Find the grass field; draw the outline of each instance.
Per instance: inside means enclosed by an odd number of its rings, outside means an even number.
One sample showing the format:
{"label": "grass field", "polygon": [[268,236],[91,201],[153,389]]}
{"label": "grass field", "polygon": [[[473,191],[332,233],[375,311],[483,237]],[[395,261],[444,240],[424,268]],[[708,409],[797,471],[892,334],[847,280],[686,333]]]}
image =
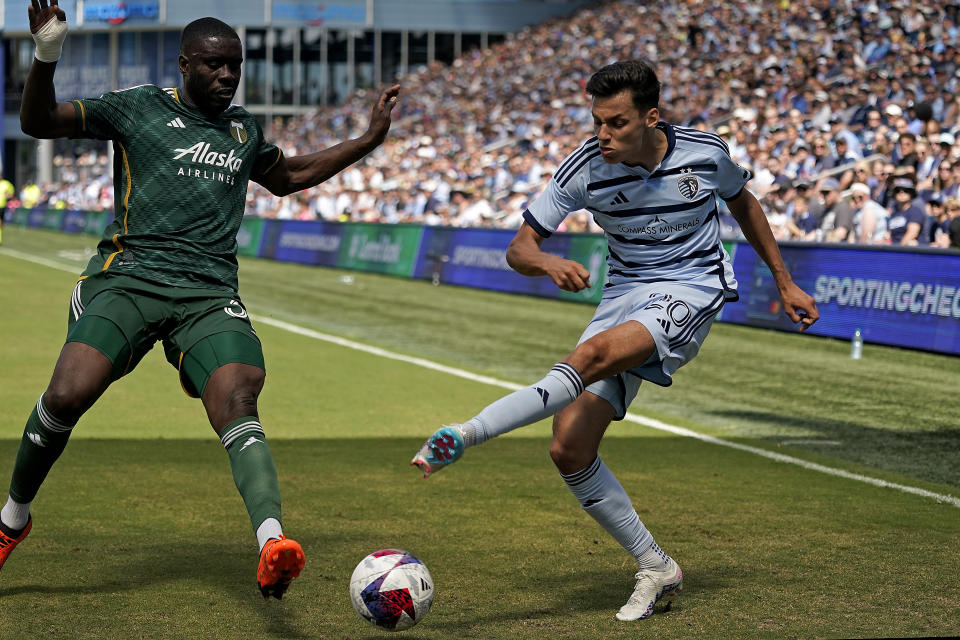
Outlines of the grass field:
{"label": "grass field", "polygon": [[[116,384],[82,421],[34,505],[35,529],[0,574],[0,638],[384,638],[353,614],[347,592],[348,577],[359,558],[380,547],[407,548],[429,565],[438,593],[430,616],[404,636],[412,638],[689,638],[945,636],[960,633],[960,510],[954,503],[838,477],[625,421],[612,427],[601,451],[662,546],[684,567],[686,591],[665,610],[640,623],[618,623],[612,615],[632,589],[632,561],[581,510],[558,477],[547,455],[549,424],[542,422],[471,450],[457,466],[425,482],[406,464],[419,443],[440,423],[468,418],[505,389],[281,329],[275,320],[512,383],[528,384],[568,352],[591,313],[591,307],[250,259],[241,263],[241,292],[264,342],[269,369],[260,412],[280,471],[286,529],[307,551],[307,568],[283,601],[262,602],[254,585],[255,542],[221,447],[207,426],[200,405],[182,394],[174,373],[156,349],[133,374]],[[862,361],[851,361],[844,342],[717,324],[696,362],[679,372],[671,389],[645,385],[630,412],[710,436],[954,499],[960,497],[960,435],[957,425],[960,359],[868,345]],[[46,383],[63,338],[70,291],[95,239],[7,227],[0,259],[0,481],[6,482],[26,416]]]}

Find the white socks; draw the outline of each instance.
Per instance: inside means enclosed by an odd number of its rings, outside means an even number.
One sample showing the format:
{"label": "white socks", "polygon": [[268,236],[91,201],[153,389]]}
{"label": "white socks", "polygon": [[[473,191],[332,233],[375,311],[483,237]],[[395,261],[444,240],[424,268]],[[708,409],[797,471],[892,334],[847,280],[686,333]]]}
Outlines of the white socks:
{"label": "white socks", "polygon": [[14,501],[12,497],[8,497],[7,503],[0,511],[0,521],[7,527],[12,530],[16,531],[24,528],[28,522],[31,503],[19,503]]}
{"label": "white socks", "polygon": [[653,537],[640,520],[626,492],[598,456],[587,468],[569,475],[561,474],[568,487],[580,503],[583,509],[632,555],[639,559],[644,556],[644,562],[650,560],[645,555],[654,543]]}
{"label": "white socks", "polygon": [[261,552],[267,541],[274,538],[280,538],[282,534],[282,528],[280,522],[274,518],[268,518],[261,523],[257,529],[256,535]]}
{"label": "white socks", "polygon": [[542,380],[530,386],[514,392],[490,404],[463,426],[465,445],[469,447],[523,426],[536,422],[554,414],[573,402],[584,390],[583,380],[575,368],[568,364],[561,362],[554,366]]}

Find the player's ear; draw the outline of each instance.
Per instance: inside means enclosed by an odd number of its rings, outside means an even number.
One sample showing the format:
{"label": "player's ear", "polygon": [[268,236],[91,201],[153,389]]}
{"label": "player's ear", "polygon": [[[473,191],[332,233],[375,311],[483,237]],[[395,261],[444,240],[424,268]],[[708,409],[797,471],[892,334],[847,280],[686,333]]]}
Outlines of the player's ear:
{"label": "player's ear", "polygon": [[645,117],[645,124],[649,127],[654,127],[660,121],[659,110],[657,107],[651,107],[648,111]]}
{"label": "player's ear", "polygon": [[178,57],[178,68],[181,74],[186,74],[189,65],[189,61],[187,57],[181,53]]}

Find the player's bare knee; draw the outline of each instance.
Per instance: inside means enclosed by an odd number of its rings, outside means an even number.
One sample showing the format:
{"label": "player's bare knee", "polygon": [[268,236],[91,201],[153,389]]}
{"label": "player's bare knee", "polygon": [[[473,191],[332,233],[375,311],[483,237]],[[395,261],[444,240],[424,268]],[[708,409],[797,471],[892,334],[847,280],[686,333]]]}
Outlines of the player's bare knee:
{"label": "player's bare knee", "polygon": [[75,423],[89,406],[74,389],[67,388],[65,385],[52,383],[43,394],[43,403],[45,408],[58,419],[66,422]]}
{"label": "player's bare knee", "polygon": [[574,473],[584,468],[590,464],[596,456],[596,452],[592,451],[587,451],[582,448],[571,446],[562,439],[555,437],[551,444],[549,453],[555,465],[560,472],[564,474]]}
{"label": "player's bare knee", "polygon": [[580,344],[566,360],[570,364],[579,372],[585,384],[589,384],[596,381],[598,373],[606,367],[607,351],[600,340],[591,339]]}

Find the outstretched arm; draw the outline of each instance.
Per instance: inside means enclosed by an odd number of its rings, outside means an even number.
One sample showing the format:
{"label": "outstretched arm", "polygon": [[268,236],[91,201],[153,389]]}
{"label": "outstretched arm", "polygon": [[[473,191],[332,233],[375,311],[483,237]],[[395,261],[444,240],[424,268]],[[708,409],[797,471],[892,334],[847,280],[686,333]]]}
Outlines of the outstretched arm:
{"label": "outstretched arm", "polygon": [[793,322],[800,323],[799,331],[804,331],[817,321],[819,314],[814,299],[795,284],[783,261],[778,246],[759,202],[748,190],[744,189],[735,199],[726,202],[733,216],[737,221],[747,240],[771,271],[780,295],[784,310]]}
{"label": "outstretched arm", "polygon": [[275,195],[282,196],[319,184],[340,172],[372,151],[383,142],[391,125],[391,111],[397,104],[400,86],[395,85],[382,92],[373,107],[367,131],[358,138],[352,139],[312,154],[285,158],[262,178],[257,181]]}
{"label": "outstretched arm", "polygon": [[72,135],[75,130],[75,110],[71,103],[56,101],[53,79],[57,61],[67,32],[66,14],[58,7],[58,0],[39,0],[32,0],[28,11],[30,29],[36,44],[36,53],[27,77],[23,92],[20,111],[21,128],[26,134],[38,138],[52,139]]}
{"label": "outstretched arm", "polygon": [[525,221],[512,240],[506,252],[506,259],[509,265],[520,274],[532,277],[546,275],[562,290],[577,292],[589,287],[590,272],[580,263],[542,251],[541,246],[543,238]]}

